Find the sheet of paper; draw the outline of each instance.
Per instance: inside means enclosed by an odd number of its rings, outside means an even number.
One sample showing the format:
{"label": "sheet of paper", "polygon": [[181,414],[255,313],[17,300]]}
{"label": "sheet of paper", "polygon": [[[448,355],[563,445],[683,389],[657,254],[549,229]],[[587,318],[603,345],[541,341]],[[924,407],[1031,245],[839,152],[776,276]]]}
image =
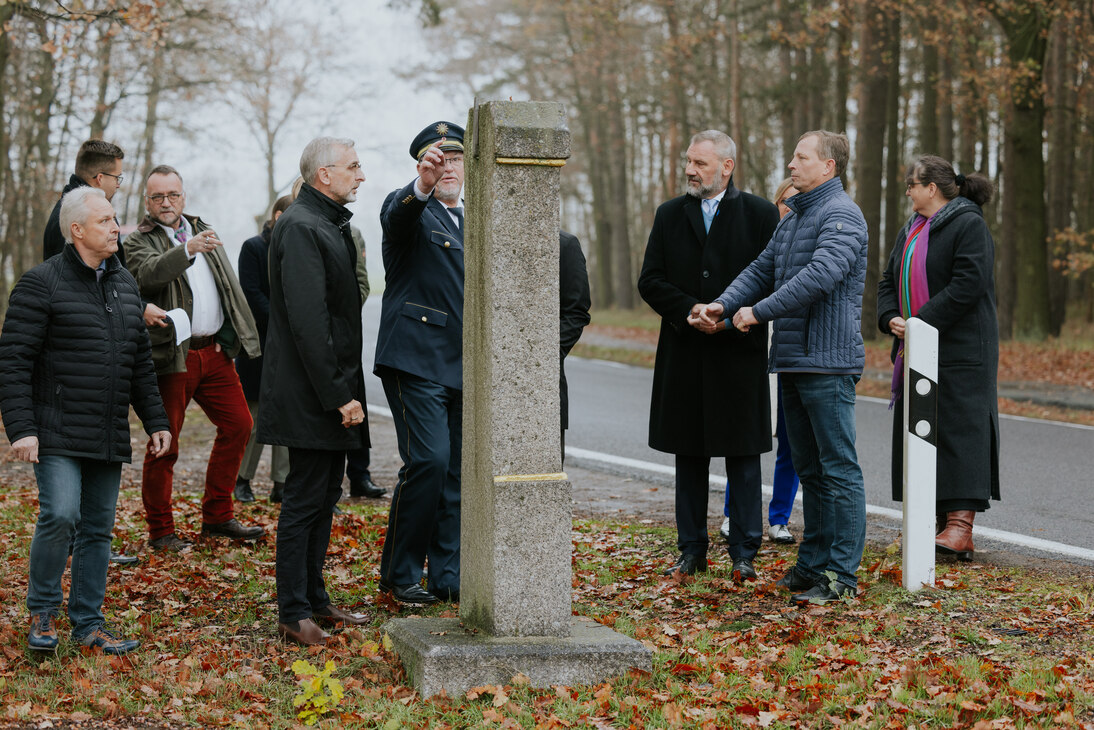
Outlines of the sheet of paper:
{"label": "sheet of paper", "polygon": [[191,324],[188,316],[185,310],[180,308],[170,310],[166,314],[167,318],[171,320],[176,332],[176,345],[180,345],[184,341],[191,337]]}

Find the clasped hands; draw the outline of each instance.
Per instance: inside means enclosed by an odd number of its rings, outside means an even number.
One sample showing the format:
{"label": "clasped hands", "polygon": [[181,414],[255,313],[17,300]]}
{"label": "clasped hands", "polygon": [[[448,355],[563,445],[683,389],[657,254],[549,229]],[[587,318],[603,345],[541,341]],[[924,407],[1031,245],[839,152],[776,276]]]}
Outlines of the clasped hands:
{"label": "clasped hands", "polygon": [[[713,334],[723,328],[728,329],[729,321],[723,318],[724,308],[722,304],[715,302],[708,304],[698,303],[693,306],[687,320],[689,324],[705,334]],[[745,333],[749,331],[750,327],[759,323],[753,313],[752,307],[741,307],[733,316],[731,321],[733,326],[740,331]]]}

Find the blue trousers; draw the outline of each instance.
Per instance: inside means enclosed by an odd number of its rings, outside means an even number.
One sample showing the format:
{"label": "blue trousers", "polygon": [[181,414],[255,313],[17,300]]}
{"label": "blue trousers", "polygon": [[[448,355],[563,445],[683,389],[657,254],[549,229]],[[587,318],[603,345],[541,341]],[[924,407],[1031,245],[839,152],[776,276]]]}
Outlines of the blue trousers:
{"label": "blue trousers", "polygon": [[777,445],[773,481],[773,492],[768,511],[770,525],[788,525],[799,484],[799,478],[794,468],[789,439],[787,435],[782,392],[782,375],[777,375],[777,388],[776,435]]}
{"label": "blue trousers", "polygon": [[39,493],[39,514],[30,550],[27,608],[32,615],[42,613],[57,614],[63,599],[62,578],[72,544],[71,584],[68,605],[68,613],[74,639],[82,638],[104,623],[102,605],[105,595],[110,546],[120,482],[121,464],[59,455],[41,455],[34,467]]}
{"label": "blue trousers", "polygon": [[424,563],[428,557],[429,590],[443,598],[460,589],[460,545],[462,426],[462,391],[398,371],[387,371],[381,379],[394,421],[402,465],[392,499],[380,567],[381,579],[394,585],[419,583]]}
{"label": "blue trousers", "polygon": [[794,464],[800,477],[803,494],[804,530],[798,553],[797,566],[799,573],[818,580],[827,572],[832,572],[840,582],[853,587],[857,586],[856,574],[865,544],[865,497],[863,475],[857,460],[855,416],[855,385],[859,376],[809,373],[783,373],[783,404]]}

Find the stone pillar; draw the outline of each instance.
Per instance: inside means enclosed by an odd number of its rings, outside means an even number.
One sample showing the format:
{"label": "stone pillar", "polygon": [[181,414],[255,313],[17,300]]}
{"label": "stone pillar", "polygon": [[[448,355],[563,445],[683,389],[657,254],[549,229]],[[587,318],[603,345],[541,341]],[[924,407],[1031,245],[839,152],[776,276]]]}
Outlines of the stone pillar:
{"label": "stone pillar", "polygon": [[570,155],[570,137],[562,104],[494,102],[482,105],[466,156],[472,161],[467,174],[468,227],[465,239],[463,519],[460,616],[464,624],[499,636],[569,636],[571,614],[571,488],[565,474],[561,473],[559,381],[559,233],[560,169]]}
{"label": "stone pillar", "polygon": [[559,237],[560,171],[571,151],[564,106],[553,102],[487,102],[472,110],[465,139],[466,191],[464,342],[464,436],[462,472],[461,587],[460,619],[396,619],[383,626],[420,693],[426,697],[445,689],[450,695],[484,684],[505,684],[519,673],[528,676],[533,686],[591,684],[634,668],[651,669],[651,653],[639,643],[594,622],[571,616],[572,511],[569,480],[561,471],[559,381]]}

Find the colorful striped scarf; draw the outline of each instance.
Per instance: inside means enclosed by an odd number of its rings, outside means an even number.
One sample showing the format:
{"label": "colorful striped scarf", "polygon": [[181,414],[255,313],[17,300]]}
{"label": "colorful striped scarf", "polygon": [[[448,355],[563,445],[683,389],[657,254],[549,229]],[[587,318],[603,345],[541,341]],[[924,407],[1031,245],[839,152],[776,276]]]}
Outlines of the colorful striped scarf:
{"label": "colorful striped scarf", "polygon": [[[926,266],[930,224],[930,220],[919,214],[911,224],[897,272],[898,298],[901,316],[906,320],[916,315],[921,307],[930,297],[927,283]],[[903,372],[905,339],[900,339],[892,378],[890,408],[903,396]]]}

